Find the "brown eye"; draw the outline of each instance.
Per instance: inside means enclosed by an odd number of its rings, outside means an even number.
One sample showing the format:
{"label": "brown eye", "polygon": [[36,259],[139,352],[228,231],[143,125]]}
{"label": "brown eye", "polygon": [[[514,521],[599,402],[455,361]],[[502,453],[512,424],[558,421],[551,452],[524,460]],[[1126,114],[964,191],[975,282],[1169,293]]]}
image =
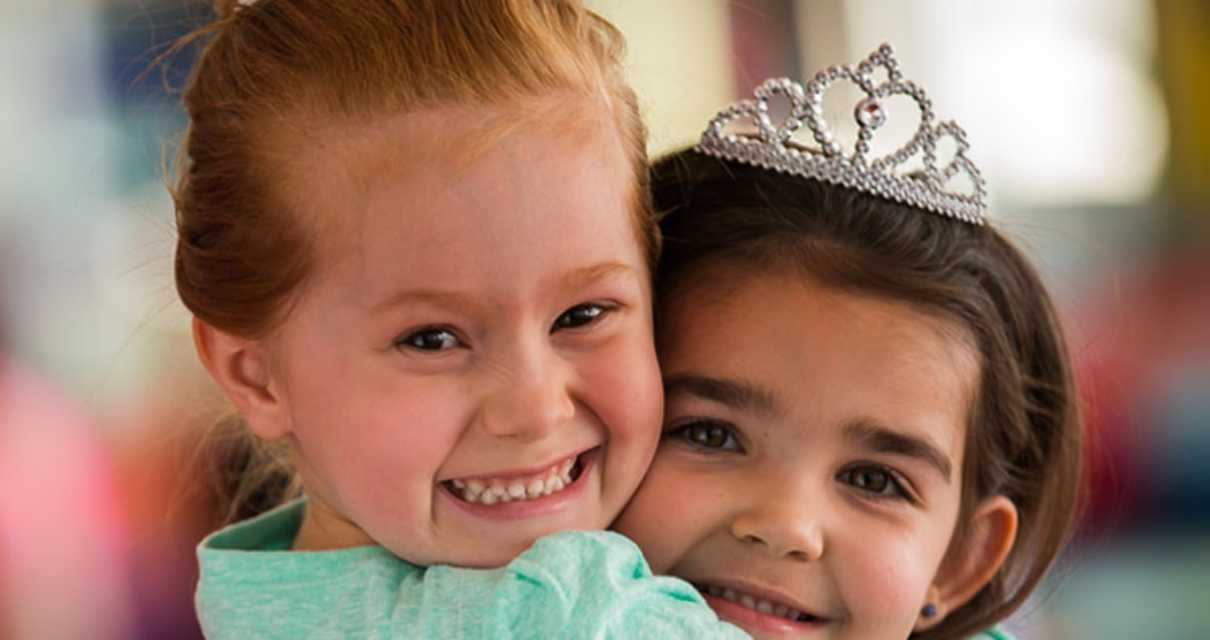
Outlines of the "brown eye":
{"label": "brown eye", "polygon": [[888,474],[880,470],[868,468],[853,471],[850,475],[850,483],[857,488],[875,493],[883,493],[890,483],[890,478]]}
{"label": "brown eye", "polygon": [[862,465],[860,466],[852,467],[838,474],[837,479],[863,492],[879,498],[907,498],[907,493],[891,471],[883,467],[872,465]]}
{"label": "brown eye", "polygon": [[679,437],[689,444],[697,448],[708,450],[739,451],[740,447],[732,428],[726,424],[715,422],[700,421],[685,425],[673,430],[671,434]]}

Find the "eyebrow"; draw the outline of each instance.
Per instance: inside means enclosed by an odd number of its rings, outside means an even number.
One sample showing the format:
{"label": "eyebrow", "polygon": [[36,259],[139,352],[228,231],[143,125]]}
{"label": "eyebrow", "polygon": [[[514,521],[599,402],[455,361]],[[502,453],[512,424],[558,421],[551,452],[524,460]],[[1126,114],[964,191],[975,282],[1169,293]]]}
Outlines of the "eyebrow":
{"label": "eyebrow", "polygon": [[677,375],[664,378],[665,395],[670,395],[676,392],[684,392],[708,400],[713,401],[734,409],[767,415],[776,413],[776,404],[772,393],[762,388],[744,382],[693,375]]}
{"label": "eyebrow", "polygon": [[926,439],[904,433],[881,425],[871,420],[863,419],[847,424],[844,430],[846,438],[856,441],[875,452],[901,455],[922,460],[939,471],[947,483],[951,480],[952,465],[949,457],[935,445]]}
{"label": "eyebrow", "polygon": [[[406,303],[428,303],[433,305],[458,309],[466,309],[475,306],[477,298],[457,291],[437,289],[409,289],[396,292],[370,307],[371,313],[379,313]],[[604,262],[572,270],[561,278],[561,284],[568,289],[579,289],[606,278],[636,273],[633,268],[620,262]]]}
{"label": "eyebrow", "polygon": [[610,261],[579,268],[565,275],[562,280],[562,284],[569,289],[581,288],[598,281],[611,277],[634,274],[636,269],[620,262]]}
{"label": "eyebrow", "polygon": [[468,295],[453,291],[433,289],[409,289],[396,292],[371,307],[369,312],[377,314],[406,303],[425,303],[443,307],[464,309],[474,306],[474,299]]}

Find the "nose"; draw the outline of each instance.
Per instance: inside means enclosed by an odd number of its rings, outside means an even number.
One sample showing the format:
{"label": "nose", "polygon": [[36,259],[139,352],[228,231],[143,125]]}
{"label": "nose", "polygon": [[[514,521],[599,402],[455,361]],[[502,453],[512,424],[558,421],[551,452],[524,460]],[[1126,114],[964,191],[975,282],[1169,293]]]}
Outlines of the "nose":
{"label": "nose", "polygon": [[575,415],[575,405],[569,388],[571,376],[567,363],[545,345],[534,345],[521,350],[515,358],[515,365],[502,369],[504,375],[498,377],[493,390],[484,398],[481,410],[480,421],[484,431],[493,437],[526,440],[539,440],[561,424],[565,423]]}
{"label": "nose", "polygon": [[806,501],[799,497],[779,492],[764,491],[734,517],[730,526],[730,533],[737,540],[775,558],[802,561],[817,561],[822,557],[825,545],[821,514]]}

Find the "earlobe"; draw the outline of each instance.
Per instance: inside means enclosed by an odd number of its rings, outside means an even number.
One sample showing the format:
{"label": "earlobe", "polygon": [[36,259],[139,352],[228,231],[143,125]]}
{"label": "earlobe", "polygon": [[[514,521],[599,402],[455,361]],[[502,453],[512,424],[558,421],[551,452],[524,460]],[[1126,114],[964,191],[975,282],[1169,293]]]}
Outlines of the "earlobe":
{"label": "earlobe", "polygon": [[1006,496],[999,495],[986,498],[975,507],[965,538],[950,550],[927,594],[914,630],[920,632],[936,626],[950,613],[963,606],[994,578],[1013,548],[1017,534],[1018,516],[1015,505]]}
{"label": "earlobe", "polygon": [[283,437],[289,432],[288,415],[274,384],[267,350],[262,341],[241,337],[222,331],[194,317],[192,325],[193,338],[198,355],[204,366],[229,400],[233,403],[252,431],[263,440],[270,441]]}

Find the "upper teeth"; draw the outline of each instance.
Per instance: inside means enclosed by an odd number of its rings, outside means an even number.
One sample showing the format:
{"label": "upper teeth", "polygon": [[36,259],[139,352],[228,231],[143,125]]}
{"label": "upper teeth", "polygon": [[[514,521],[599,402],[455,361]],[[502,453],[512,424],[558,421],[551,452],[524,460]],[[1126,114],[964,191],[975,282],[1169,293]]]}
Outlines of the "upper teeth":
{"label": "upper teeth", "polygon": [[506,479],[490,478],[477,478],[463,481],[455,479],[450,482],[456,493],[466,501],[488,505],[539,498],[562,490],[572,482],[571,474],[576,458],[570,458],[562,463],[555,465],[543,472],[528,477]]}
{"label": "upper teeth", "polygon": [[759,612],[785,618],[794,621],[804,621],[811,618],[808,615],[780,603],[776,603],[728,588],[707,585],[700,589],[710,595],[721,598]]}

